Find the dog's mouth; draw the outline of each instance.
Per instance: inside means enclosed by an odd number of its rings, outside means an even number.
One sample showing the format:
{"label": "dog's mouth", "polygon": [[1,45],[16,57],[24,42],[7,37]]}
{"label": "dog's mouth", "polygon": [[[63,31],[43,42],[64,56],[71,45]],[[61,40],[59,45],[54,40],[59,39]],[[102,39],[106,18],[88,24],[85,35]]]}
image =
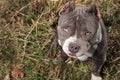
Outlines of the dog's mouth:
{"label": "dog's mouth", "polygon": [[79,54],[81,53],[75,53],[77,54],[71,53],[67,53],[68,56],[72,58],[78,59],[82,61],[86,61],[88,57],[88,56],[83,53]]}
{"label": "dog's mouth", "polygon": [[76,54],[72,53],[68,53],[68,56],[73,58],[77,58]]}
{"label": "dog's mouth", "polygon": [[69,57],[77,59],[79,57],[73,54],[74,53],[70,53],[66,55],[70,56]]}
{"label": "dog's mouth", "polygon": [[70,57],[75,58],[77,58],[81,56],[86,55],[81,51],[80,51],[76,53],[71,53],[68,49],[65,53]]}

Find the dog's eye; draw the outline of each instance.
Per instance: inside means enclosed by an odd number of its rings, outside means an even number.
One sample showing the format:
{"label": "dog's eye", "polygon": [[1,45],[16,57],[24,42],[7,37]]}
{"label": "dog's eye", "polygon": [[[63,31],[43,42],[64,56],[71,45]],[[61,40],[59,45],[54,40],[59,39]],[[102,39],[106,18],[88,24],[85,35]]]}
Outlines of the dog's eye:
{"label": "dog's eye", "polygon": [[89,36],[91,33],[92,32],[86,31],[85,34],[85,36]]}

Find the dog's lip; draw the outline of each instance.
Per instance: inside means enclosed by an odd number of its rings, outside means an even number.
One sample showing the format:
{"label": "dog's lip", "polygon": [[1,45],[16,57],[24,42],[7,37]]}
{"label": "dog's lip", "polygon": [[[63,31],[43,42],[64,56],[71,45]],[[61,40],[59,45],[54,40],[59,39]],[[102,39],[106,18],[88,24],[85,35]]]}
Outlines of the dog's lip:
{"label": "dog's lip", "polygon": [[74,58],[77,58],[81,56],[82,56],[86,55],[82,53],[83,54],[78,55],[76,55],[80,53],[79,52],[77,53],[73,54],[75,53],[68,53],[67,55]]}
{"label": "dog's lip", "polygon": [[80,53],[79,52],[77,53],[68,53],[68,56],[75,58],[77,58],[84,55],[85,54],[76,55]]}
{"label": "dog's lip", "polygon": [[72,54],[74,53],[68,53],[68,57],[69,56],[73,58],[77,58],[77,56],[75,55]]}
{"label": "dog's lip", "polygon": [[85,55],[84,54],[85,53],[81,52],[83,54],[78,53],[76,53],[76,55],[77,57]]}
{"label": "dog's lip", "polygon": [[70,56],[77,58],[77,56],[73,53],[69,53]]}

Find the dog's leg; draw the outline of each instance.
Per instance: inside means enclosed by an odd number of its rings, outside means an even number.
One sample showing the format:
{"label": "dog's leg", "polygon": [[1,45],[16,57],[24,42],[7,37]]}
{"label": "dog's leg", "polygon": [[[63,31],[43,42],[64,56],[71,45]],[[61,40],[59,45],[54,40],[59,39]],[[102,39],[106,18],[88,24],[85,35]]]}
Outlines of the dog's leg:
{"label": "dog's leg", "polygon": [[47,56],[51,56],[52,55],[57,53],[54,51],[57,51],[53,49],[56,49],[57,42],[57,38],[56,34],[53,38],[50,48],[47,53]]}
{"label": "dog's leg", "polygon": [[94,67],[93,66],[93,71],[91,80],[102,80],[102,77],[100,75],[101,69],[105,61],[103,60],[99,60],[101,61],[93,59]]}
{"label": "dog's leg", "polygon": [[[50,48],[47,53],[47,56],[50,56],[54,53],[56,53],[55,47],[56,49],[57,45],[58,42],[57,41],[58,36],[57,38],[57,34],[55,34],[52,39],[51,41],[51,45]],[[58,19],[56,19],[51,26],[51,28],[55,29],[56,32],[57,23],[58,25]]]}
{"label": "dog's leg", "polygon": [[62,61],[66,62],[65,61],[69,58],[68,57],[64,52],[62,49],[61,55]]}

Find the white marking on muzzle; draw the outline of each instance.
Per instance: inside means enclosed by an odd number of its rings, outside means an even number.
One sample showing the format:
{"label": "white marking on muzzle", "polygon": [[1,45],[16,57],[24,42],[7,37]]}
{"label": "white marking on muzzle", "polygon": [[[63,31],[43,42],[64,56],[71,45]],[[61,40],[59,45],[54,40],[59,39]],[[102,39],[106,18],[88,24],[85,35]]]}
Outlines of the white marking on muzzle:
{"label": "white marking on muzzle", "polygon": [[74,44],[77,38],[76,39],[76,35],[75,35],[73,36],[72,36],[65,40],[65,41],[62,47],[63,50],[68,56],[69,54],[70,53],[68,47],[69,49],[69,45],[72,41]]}

